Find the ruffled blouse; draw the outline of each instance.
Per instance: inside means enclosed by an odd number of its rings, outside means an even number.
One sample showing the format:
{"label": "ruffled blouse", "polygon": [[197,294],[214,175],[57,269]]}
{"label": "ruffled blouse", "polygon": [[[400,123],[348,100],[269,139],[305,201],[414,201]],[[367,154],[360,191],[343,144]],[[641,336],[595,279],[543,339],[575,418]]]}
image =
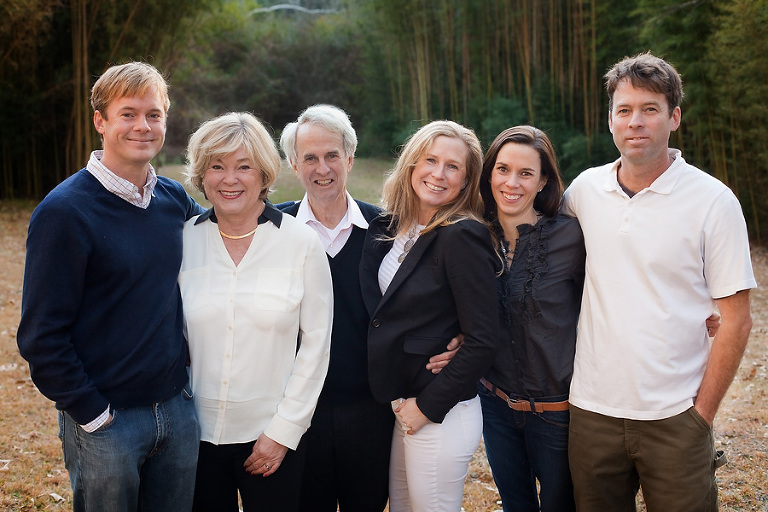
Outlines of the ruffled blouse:
{"label": "ruffled blouse", "polygon": [[497,279],[497,287],[500,306],[502,341],[496,361],[486,377],[490,381],[514,397],[529,399],[567,400],[573,369],[577,326],[584,280],[585,249],[581,229],[576,219],[562,215],[556,217],[542,217],[533,225],[525,224],[518,226],[519,236],[512,261]]}

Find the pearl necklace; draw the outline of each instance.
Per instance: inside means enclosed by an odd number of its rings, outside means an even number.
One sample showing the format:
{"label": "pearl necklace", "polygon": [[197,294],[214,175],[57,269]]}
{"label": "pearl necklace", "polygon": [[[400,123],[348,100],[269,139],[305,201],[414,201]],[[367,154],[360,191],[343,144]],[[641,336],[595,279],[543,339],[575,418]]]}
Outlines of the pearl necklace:
{"label": "pearl necklace", "polygon": [[219,233],[224,237],[228,239],[237,240],[241,239],[246,238],[254,234],[258,228],[258,225],[257,228],[255,228],[249,232],[245,234],[241,235],[230,235],[225,233],[220,229],[219,228]]}

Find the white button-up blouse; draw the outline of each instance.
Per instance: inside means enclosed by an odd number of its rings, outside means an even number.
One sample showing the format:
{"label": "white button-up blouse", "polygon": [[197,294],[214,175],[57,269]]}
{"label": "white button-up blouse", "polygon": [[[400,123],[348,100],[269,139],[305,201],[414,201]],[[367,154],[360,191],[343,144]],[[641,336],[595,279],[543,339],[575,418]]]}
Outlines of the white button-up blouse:
{"label": "white button-up blouse", "polygon": [[269,221],[260,224],[242,261],[235,266],[209,213],[188,220],[183,231],[183,259],[179,279],[191,360],[190,376],[196,409],[201,426],[201,439],[217,445],[250,442],[263,433],[280,444],[295,449],[310,423],[328,368],[333,307],[332,281],[326,255],[315,232],[290,216],[283,215],[268,204],[265,214]]}

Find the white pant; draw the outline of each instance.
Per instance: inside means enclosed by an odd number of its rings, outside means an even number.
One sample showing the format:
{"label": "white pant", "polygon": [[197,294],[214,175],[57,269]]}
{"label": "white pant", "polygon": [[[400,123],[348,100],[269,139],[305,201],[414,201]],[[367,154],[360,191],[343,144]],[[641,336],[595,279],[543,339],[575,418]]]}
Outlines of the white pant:
{"label": "white pant", "polygon": [[478,446],[482,432],[482,414],[479,396],[469,400],[460,402],[449,411],[442,423],[428,423],[412,436],[405,433],[401,421],[397,417],[393,432],[390,466],[389,497],[389,512],[457,512],[461,510],[464,485],[470,461]]}

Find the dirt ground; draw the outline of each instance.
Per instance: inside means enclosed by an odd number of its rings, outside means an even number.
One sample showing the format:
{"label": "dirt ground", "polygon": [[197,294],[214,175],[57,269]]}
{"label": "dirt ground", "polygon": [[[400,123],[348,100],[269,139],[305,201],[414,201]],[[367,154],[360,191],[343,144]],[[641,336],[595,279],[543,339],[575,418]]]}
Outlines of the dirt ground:
{"label": "dirt ground", "polygon": [[[25,238],[32,205],[0,202],[0,510],[8,511],[49,510],[71,510],[71,493],[58,439],[57,415],[52,403],[40,395],[30,379],[27,365],[18,354],[15,337],[20,315]],[[730,463],[718,471],[722,511],[768,511],[768,409],[765,405],[768,386],[768,287],[752,291],[753,330],[744,360],[715,421],[716,444],[726,451]],[[472,464],[465,491],[464,510],[468,512],[498,512],[502,508],[481,446]],[[768,284],[768,251],[757,247],[752,253],[758,284]]]}

